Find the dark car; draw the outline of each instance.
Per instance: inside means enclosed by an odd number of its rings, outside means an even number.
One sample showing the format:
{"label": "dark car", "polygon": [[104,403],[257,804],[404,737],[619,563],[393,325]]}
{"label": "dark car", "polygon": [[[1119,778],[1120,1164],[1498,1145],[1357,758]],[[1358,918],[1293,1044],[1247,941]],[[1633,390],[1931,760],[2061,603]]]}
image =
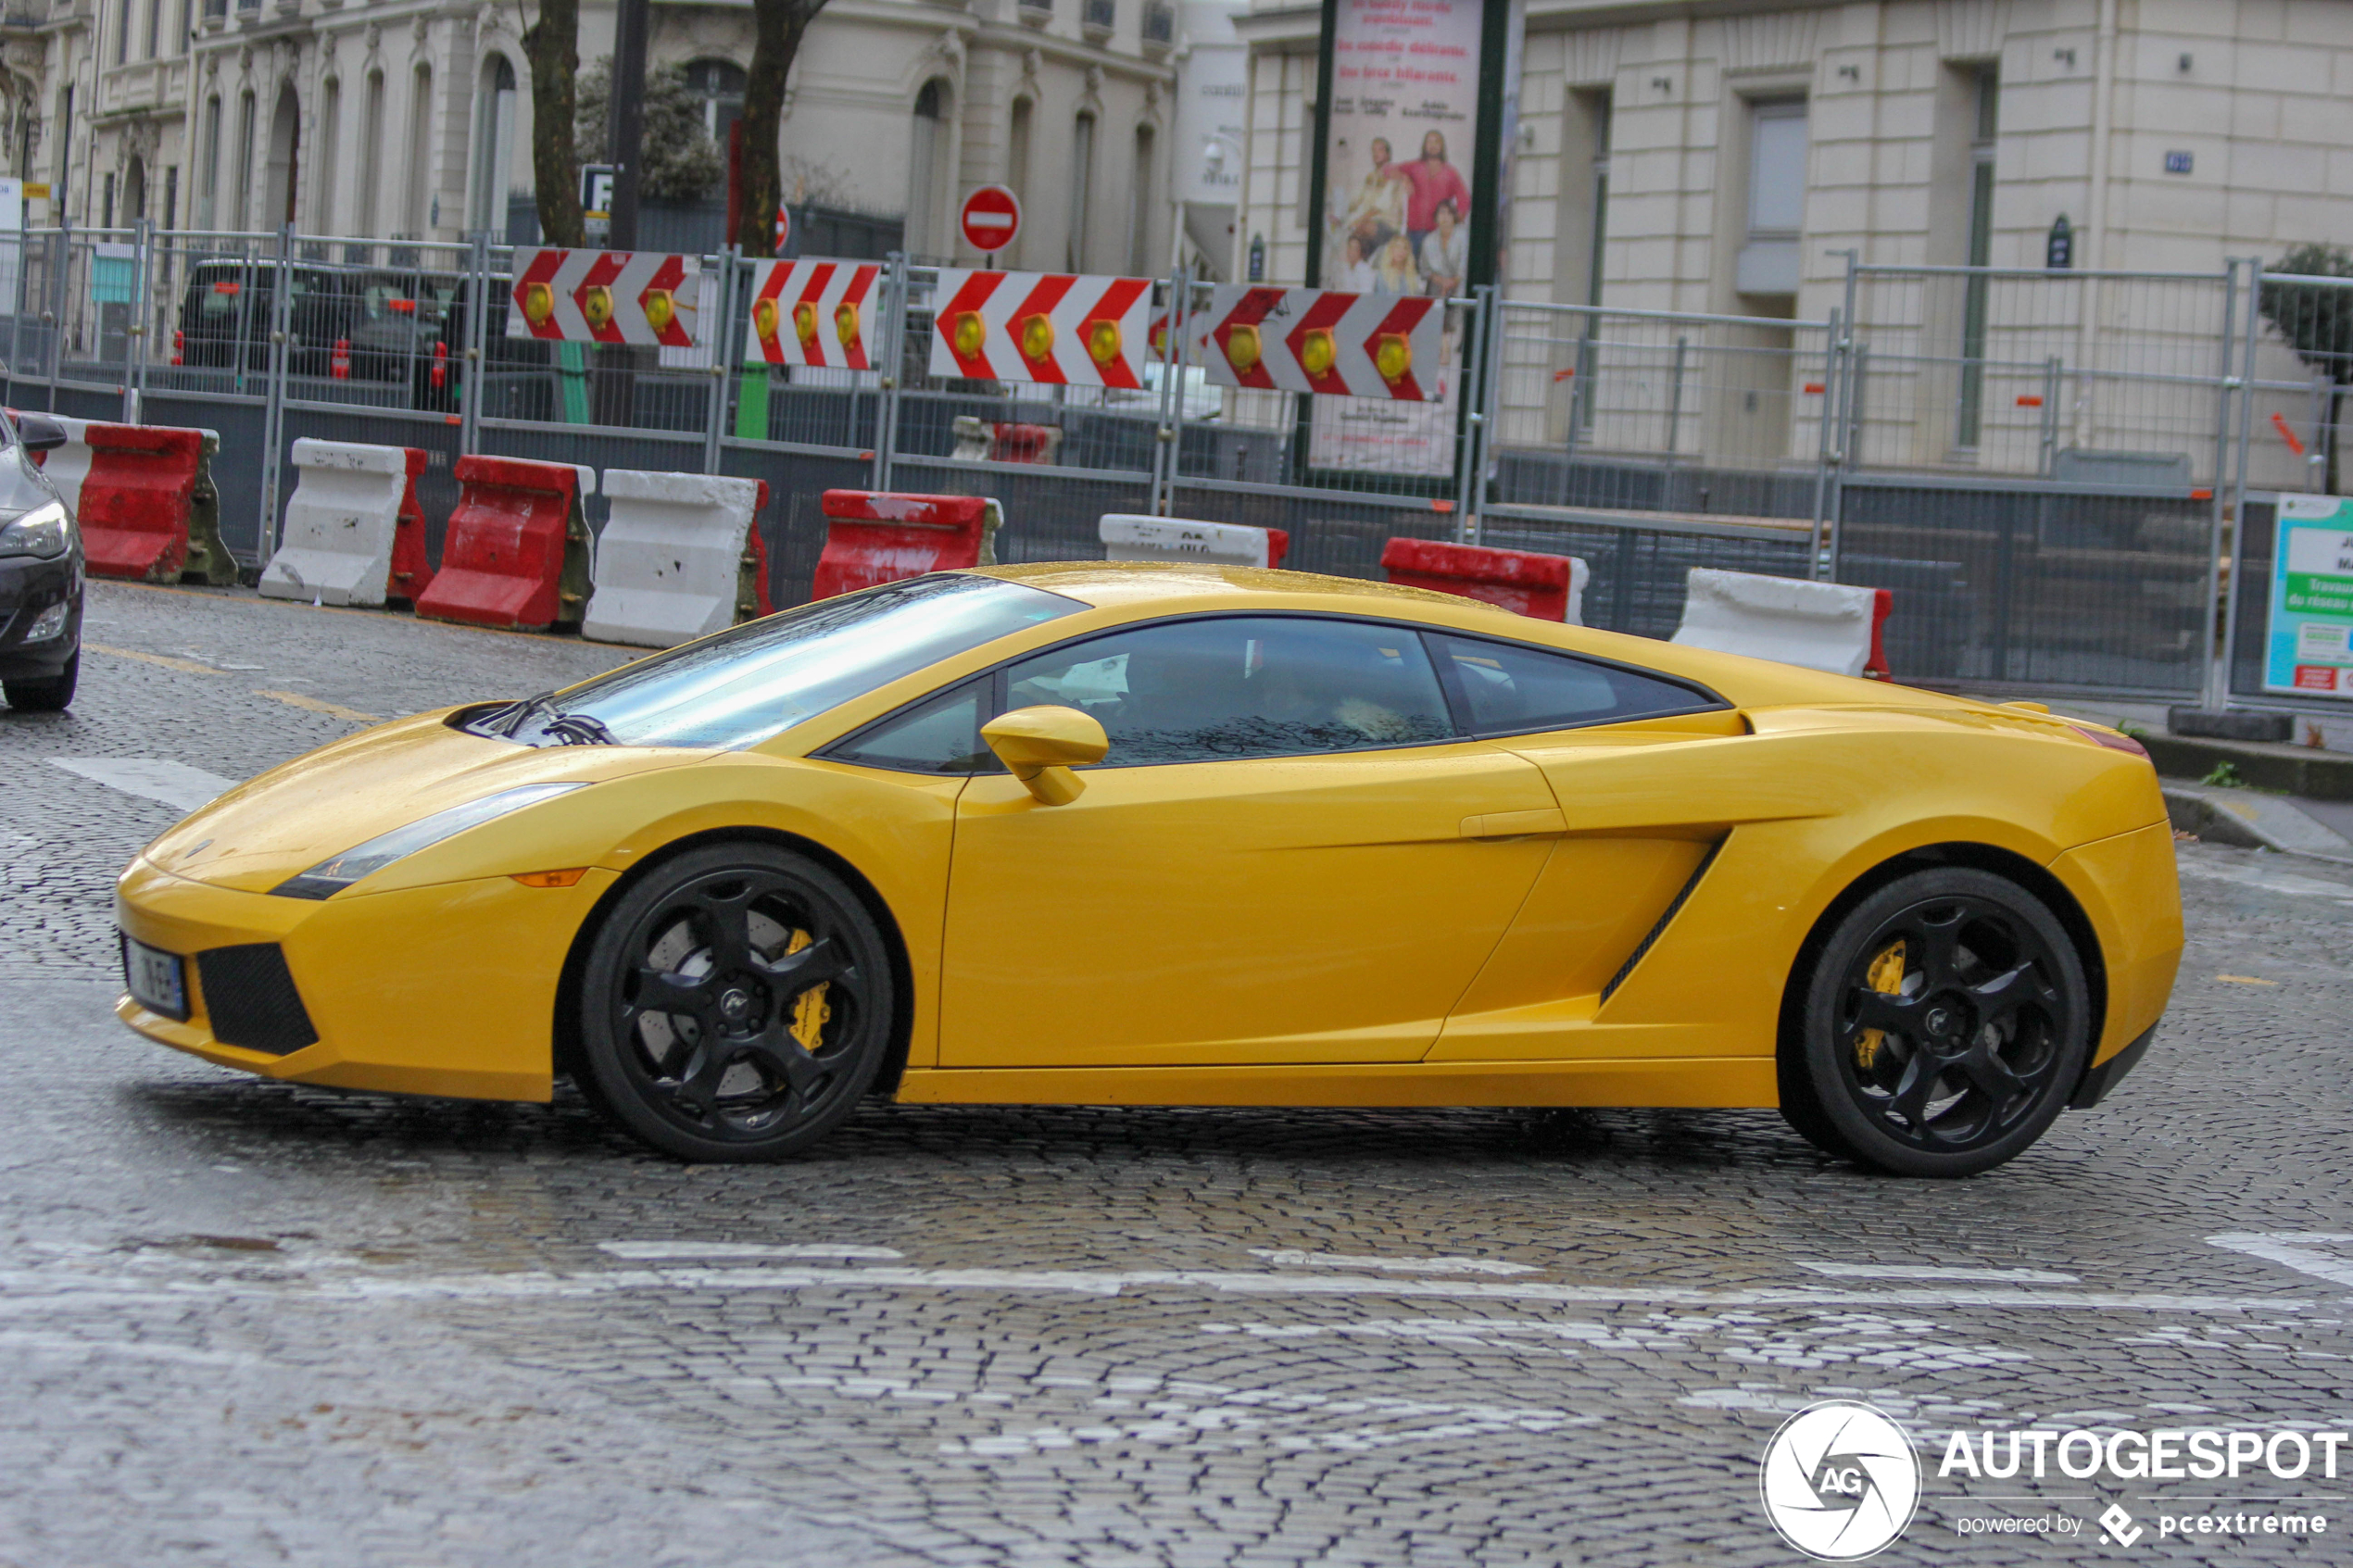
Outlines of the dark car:
{"label": "dark car", "polygon": [[77,685],[85,562],[76,520],[29,454],[63,445],[68,438],[63,428],[44,414],[28,413],[0,418],[6,446],[0,448],[0,687],[10,709],[19,711],[60,711],[70,704]]}
{"label": "dark car", "polygon": [[[275,263],[230,258],[199,262],[191,268],[182,307],[178,355],[183,366],[268,372],[271,363],[271,337],[279,268]],[[315,263],[296,263],[284,269],[289,279],[289,370],[295,375],[328,377],[336,343],[349,343],[365,320],[364,275],[356,270]]]}
{"label": "dark car", "polygon": [[374,271],[359,278],[360,318],[351,335],[351,377],[376,383],[407,383],[411,390],[410,408],[453,408],[464,343],[463,297],[466,281],[461,275],[426,271]]}

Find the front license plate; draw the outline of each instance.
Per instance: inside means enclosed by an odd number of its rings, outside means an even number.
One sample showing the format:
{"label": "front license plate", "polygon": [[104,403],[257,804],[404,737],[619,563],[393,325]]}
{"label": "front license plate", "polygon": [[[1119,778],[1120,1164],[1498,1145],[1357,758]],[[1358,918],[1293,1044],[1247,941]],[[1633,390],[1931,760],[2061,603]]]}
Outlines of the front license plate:
{"label": "front license plate", "polygon": [[184,983],[184,962],[182,957],[147,947],[127,935],[122,938],[127,987],[133,999],[150,1010],[184,1022],[189,1016]]}

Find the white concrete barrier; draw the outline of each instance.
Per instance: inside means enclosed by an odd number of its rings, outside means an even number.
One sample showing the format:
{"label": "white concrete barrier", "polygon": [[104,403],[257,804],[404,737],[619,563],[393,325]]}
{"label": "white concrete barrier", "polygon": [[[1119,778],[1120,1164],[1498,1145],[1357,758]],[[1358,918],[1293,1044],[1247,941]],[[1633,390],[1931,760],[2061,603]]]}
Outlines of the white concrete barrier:
{"label": "white concrete barrier", "polygon": [[302,438],[293,444],[293,460],[299,479],[287,503],[280,546],[262,571],[258,585],[260,596],[340,606],[381,607],[384,605],[400,511],[409,483],[409,459],[406,448]]}
{"label": "white concrete barrier", "polygon": [[1881,590],[1695,567],[1689,571],[1686,607],[1673,643],[1780,661],[1829,672],[1859,677],[1874,663]]}
{"label": "white concrete barrier", "polygon": [[659,647],[672,646],[725,628],[736,621],[740,571],[764,491],[761,481],[720,476],[608,470],[603,477],[610,508],[595,565],[592,596],[582,628],[587,639]]}
{"label": "white concrete barrier", "polygon": [[1106,514],[1100,519],[1099,532],[1108,560],[1197,560],[1218,564],[1261,567],[1278,566],[1288,546],[1288,533],[1252,526],[1133,514]]}
{"label": "white concrete barrier", "polygon": [[61,495],[69,510],[79,517],[81,487],[90,470],[93,456],[85,439],[89,420],[51,414],[47,416],[65,430],[69,439],[66,445],[42,454],[42,470]]}

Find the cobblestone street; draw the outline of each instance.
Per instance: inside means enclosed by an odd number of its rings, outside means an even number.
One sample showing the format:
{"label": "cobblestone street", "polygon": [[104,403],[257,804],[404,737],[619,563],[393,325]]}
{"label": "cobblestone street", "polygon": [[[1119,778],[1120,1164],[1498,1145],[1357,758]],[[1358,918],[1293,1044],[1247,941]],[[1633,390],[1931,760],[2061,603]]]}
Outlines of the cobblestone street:
{"label": "cobblestone street", "polygon": [[[2191,941],[2173,1006],[2148,1058],[2104,1107],[2073,1114],[2003,1171],[1959,1184],[1881,1179],[1821,1158],[1771,1113],[867,1108],[808,1158],[770,1168],[683,1167],[610,1132],[568,1090],[550,1107],[399,1099],[261,1083],[146,1043],[115,1022],[114,874],[182,809],[119,785],[132,759],[236,781],[384,715],[544,689],[633,658],[633,651],[208,593],[92,584],[81,698],[69,715],[0,714],[0,1043],[13,1085],[0,1117],[0,1562],[20,1568],[208,1565],[1130,1564],[1796,1563],[1759,1506],[1758,1454],[1785,1415],[1821,1399],[1865,1399],[1906,1424],[1925,1465],[1919,1518],[1880,1562],[2353,1562],[2353,1448],[2299,1478],[2167,1482],[1939,1476],[1948,1433],[1991,1427],[2347,1429],[2353,1423],[2353,1135],[2345,1058],[2353,1011],[2353,869],[2194,844],[2181,849]],[[2325,1536],[2159,1536],[2156,1514],[2273,1506],[2327,1518]],[[2056,1539],[1965,1537],[1956,1521],[2044,1513],[2078,1522]],[[2095,1520],[2114,1502],[2149,1527],[2111,1546]]]}

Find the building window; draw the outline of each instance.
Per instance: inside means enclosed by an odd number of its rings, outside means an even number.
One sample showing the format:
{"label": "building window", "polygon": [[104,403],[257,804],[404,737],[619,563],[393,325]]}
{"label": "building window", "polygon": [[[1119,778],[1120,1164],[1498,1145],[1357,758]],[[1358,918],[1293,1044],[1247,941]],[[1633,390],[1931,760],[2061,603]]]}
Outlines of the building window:
{"label": "building window", "polygon": [[218,220],[218,177],[221,133],[222,104],[218,94],[207,98],[203,113],[197,177],[197,202],[196,221],[198,229],[211,229]]}
{"label": "building window", "polygon": [[176,229],[178,216],[179,166],[168,166],[165,172],[162,228],[166,232]]}
{"label": "building window", "polygon": [[728,146],[733,127],[743,115],[747,79],[743,69],[724,59],[703,59],[691,62],[684,69],[688,92],[702,102],[705,132],[724,154]]}
{"label": "building window", "polygon": [[940,256],[949,248],[937,232],[943,200],[949,137],[946,122],[948,87],[936,78],[924,85],[916,99],[912,119],[909,197],[906,240],[911,254],[925,257]]}
{"label": "building window", "polygon": [[146,18],[147,22],[144,57],[150,60],[157,57],[159,52],[161,23],[167,0],[148,0]]}
{"label": "building window", "polygon": [[1097,122],[1092,114],[1080,114],[1075,122],[1073,143],[1072,184],[1070,202],[1066,265],[1071,272],[1086,271]]}
{"label": "building window", "polygon": [[1750,148],[1747,192],[1746,238],[1737,262],[1737,291],[1743,295],[1781,296],[1795,295],[1800,274],[1799,237],[1803,225],[1806,181],[1807,112],[1804,99],[1758,101],[1750,105]]}
{"label": "building window", "polygon": [[428,66],[418,66],[412,80],[412,104],[409,126],[408,184],[405,204],[405,220],[410,236],[422,238],[430,221],[432,132],[432,71]]}
{"label": "building window", "polygon": [[[1970,146],[1970,194],[1966,257],[1968,267],[1981,269],[1990,266],[1994,169],[1994,157],[1998,130],[1998,69],[1989,65],[1974,71],[1974,116]],[[1967,449],[1979,445],[1982,421],[1989,280],[1983,273],[1973,273],[1964,282],[1962,372],[1957,403],[1957,445]]]}
{"label": "building window", "polygon": [[313,208],[313,222],[319,233],[335,232],[335,175],[339,159],[340,80],[330,77],[321,83],[317,132],[319,173]]}
{"label": "building window", "polygon": [[128,62],[130,41],[135,19],[136,0],[121,0],[118,33],[115,43],[115,64],[120,65]]}
{"label": "building window", "polygon": [[1155,131],[1146,124],[1136,129],[1126,267],[1129,277],[1149,277],[1152,264],[1150,249],[1155,207]]}
{"label": "building window", "polygon": [[103,177],[102,189],[102,215],[99,227],[104,230],[110,230],[114,228],[116,198],[116,174],[109,172]]}
{"label": "building window", "polygon": [[384,145],[385,85],[382,71],[371,71],[366,79],[360,146],[364,155],[358,159],[361,178],[354,232],[362,236],[374,236],[380,219],[380,172],[384,160],[379,154]]}
{"label": "building window", "polygon": [[257,106],[255,94],[249,91],[240,94],[237,153],[233,169],[234,182],[233,195],[233,228],[240,232],[249,230],[249,207],[254,163]]}
{"label": "building window", "polygon": [[506,197],[513,138],[518,79],[511,64],[504,56],[496,56],[484,69],[480,100],[477,107],[476,159],[469,223],[474,229],[503,231],[506,226],[502,205]]}
{"label": "building window", "polygon": [[1034,106],[1030,98],[1023,97],[1013,101],[1011,115],[1005,182],[1018,199],[1026,203],[1030,190],[1031,155]]}

